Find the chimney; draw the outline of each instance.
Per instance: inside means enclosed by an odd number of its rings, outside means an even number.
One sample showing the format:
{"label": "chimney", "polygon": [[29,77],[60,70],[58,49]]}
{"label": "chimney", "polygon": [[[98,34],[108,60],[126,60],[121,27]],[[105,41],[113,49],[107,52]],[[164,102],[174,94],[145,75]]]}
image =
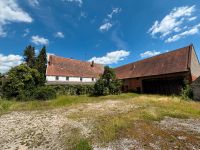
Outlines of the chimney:
{"label": "chimney", "polygon": [[51,65],[52,63],[52,56],[50,55],[49,54],[48,65]]}
{"label": "chimney", "polygon": [[94,67],[94,61],[92,61],[91,66],[92,67]]}

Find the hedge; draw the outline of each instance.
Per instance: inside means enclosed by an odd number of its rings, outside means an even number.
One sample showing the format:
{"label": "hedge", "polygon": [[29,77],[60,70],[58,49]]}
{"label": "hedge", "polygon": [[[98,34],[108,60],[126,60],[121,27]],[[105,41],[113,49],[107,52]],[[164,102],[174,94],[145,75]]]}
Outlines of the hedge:
{"label": "hedge", "polygon": [[42,86],[44,87],[40,87],[34,90],[33,94],[33,98],[39,100],[47,100],[56,98],[56,90],[51,87],[47,86]]}
{"label": "hedge", "polygon": [[58,95],[92,95],[94,90],[94,85],[83,85],[79,84],[75,85],[67,84],[69,85],[49,85],[47,86],[54,88],[52,89],[56,89],[55,90]]}

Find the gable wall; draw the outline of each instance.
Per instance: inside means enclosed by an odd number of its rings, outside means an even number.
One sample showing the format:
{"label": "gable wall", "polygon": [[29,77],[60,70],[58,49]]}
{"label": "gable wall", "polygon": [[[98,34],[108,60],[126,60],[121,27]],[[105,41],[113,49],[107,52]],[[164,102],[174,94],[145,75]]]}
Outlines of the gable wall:
{"label": "gable wall", "polygon": [[197,79],[200,75],[200,65],[196,54],[194,48],[192,48],[191,57],[191,69],[190,67],[191,71],[192,79],[193,81]]}

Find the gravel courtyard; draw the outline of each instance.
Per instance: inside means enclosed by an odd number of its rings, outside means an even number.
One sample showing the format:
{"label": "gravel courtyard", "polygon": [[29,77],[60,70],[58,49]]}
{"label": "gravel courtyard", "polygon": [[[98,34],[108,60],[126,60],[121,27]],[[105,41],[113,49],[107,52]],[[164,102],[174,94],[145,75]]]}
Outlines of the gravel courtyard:
{"label": "gravel courtyard", "polygon": [[165,148],[170,149],[189,149],[200,150],[200,118],[190,118],[186,119],[167,117],[161,120],[156,121],[148,120],[134,119],[127,128],[122,128],[118,133],[119,136],[116,139],[103,143],[94,137],[98,137],[98,132],[95,132],[101,118],[119,115],[126,115],[143,107],[136,103],[128,101],[118,100],[106,100],[104,101],[80,104],[73,106],[47,110],[21,111],[15,111],[1,115],[0,118],[0,146],[2,150],[25,150],[29,149],[36,150],[34,149],[42,150],[46,149],[52,150],[73,149],[71,142],[75,135],[84,138],[88,138],[93,149],[100,150],[104,150],[143,149],[153,149],[157,150]]}

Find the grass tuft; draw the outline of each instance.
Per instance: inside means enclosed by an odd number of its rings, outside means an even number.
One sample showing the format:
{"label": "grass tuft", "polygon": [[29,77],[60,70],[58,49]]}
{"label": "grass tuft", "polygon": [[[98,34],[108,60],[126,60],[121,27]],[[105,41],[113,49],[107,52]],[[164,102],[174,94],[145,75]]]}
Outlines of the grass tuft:
{"label": "grass tuft", "polygon": [[92,150],[92,147],[87,139],[80,139],[75,146],[75,148],[73,149],[78,150]]}

